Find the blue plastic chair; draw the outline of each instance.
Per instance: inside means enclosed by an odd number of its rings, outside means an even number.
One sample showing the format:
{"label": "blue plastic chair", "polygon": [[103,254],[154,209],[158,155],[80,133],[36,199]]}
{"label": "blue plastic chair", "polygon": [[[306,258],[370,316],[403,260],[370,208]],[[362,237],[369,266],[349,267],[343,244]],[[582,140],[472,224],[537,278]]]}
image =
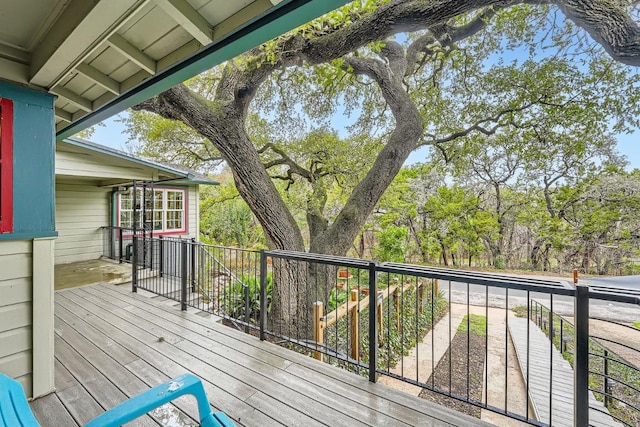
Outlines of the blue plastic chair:
{"label": "blue plastic chair", "polygon": [[[201,380],[192,374],[184,374],[134,397],[109,410],[90,421],[85,427],[116,427],[133,420],[149,412],[158,407],[186,394],[192,394],[197,400],[201,427],[235,427],[233,421],[223,412],[212,412],[202,384]],[[39,427],[38,423],[30,409],[21,386],[18,382],[0,373],[0,427]]]}
{"label": "blue plastic chair", "polygon": [[0,374],[0,427],[40,427],[30,408],[25,396],[22,386],[19,382],[1,373]]}

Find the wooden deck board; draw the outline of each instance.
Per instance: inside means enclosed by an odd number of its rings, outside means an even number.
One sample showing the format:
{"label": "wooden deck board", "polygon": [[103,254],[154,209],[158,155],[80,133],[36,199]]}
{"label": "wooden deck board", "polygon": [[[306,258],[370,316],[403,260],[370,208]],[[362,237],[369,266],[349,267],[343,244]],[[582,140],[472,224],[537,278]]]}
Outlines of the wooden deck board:
{"label": "wooden deck board", "polygon": [[[202,378],[209,400],[215,408],[223,410],[240,425],[333,425],[355,426],[359,425],[484,426],[488,424],[379,384],[370,383],[366,379],[258,339],[214,322],[216,318],[191,309],[188,313],[181,312],[175,302],[161,298],[150,298],[148,293],[132,294],[129,288],[106,285],[94,285],[56,292],[56,393],[32,402],[32,408],[44,426],[82,424],[95,415],[137,393],[188,370]],[[181,399],[174,405],[183,413],[195,417],[195,404],[188,399]],[[147,417],[140,420],[139,425],[158,425],[154,419]]]}
{"label": "wooden deck board", "polygon": [[[524,318],[509,318],[509,329],[525,381],[529,381],[529,395],[539,420],[549,424],[550,417],[553,425],[573,427],[573,369],[556,348],[552,347],[548,338],[535,323]],[[589,412],[590,424],[595,427],[604,427],[621,426],[605,413],[591,409]],[[590,406],[606,411],[603,404],[595,399],[594,395],[590,392],[589,400]],[[552,401],[550,401],[550,391],[552,396]],[[529,355],[527,360],[527,350]]]}
{"label": "wooden deck board", "polygon": [[[276,351],[278,355],[269,352],[263,346],[257,347],[252,346],[261,342],[250,336],[244,334],[238,335],[237,331],[224,327],[216,335],[207,337],[216,343],[216,348],[230,348],[225,346],[233,346],[240,352],[229,357],[250,356],[255,360],[268,361],[275,366],[281,366],[289,373],[298,372],[297,379],[308,383],[307,377],[318,377],[315,388],[326,393],[325,400],[333,396],[336,387],[341,387],[338,401],[343,402],[346,396],[350,397],[349,411],[354,411],[358,409],[358,404],[366,406],[366,414],[373,410],[383,413],[394,413],[399,421],[409,424],[419,424],[426,414],[413,408],[415,404],[414,400],[401,406],[392,404],[385,399],[382,400],[370,395],[369,386],[375,386],[362,378],[294,353],[297,357],[295,364],[284,357],[292,358],[292,352],[277,346],[268,346],[269,351]],[[153,315],[143,313],[147,309],[154,311],[156,316],[163,316],[172,315],[176,316],[170,325],[179,325],[186,320],[179,316],[180,312],[167,313],[142,303],[138,303],[127,308],[146,320],[154,321]],[[193,331],[198,331],[204,335],[210,332],[211,320],[205,320],[200,324],[190,323],[189,328]],[[308,369],[295,369],[308,362],[311,365],[320,368],[338,376],[332,378],[325,375],[318,376],[316,371]],[[393,391],[385,396],[397,398],[401,401],[404,394]],[[362,394],[364,390],[353,385],[353,380],[360,380],[357,384],[365,384],[367,388],[366,393]],[[430,414],[439,413],[440,407],[427,408]],[[238,342],[238,339],[246,339],[248,342]],[[378,425],[381,418],[378,414],[377,421]],[[233,337],[227,336],[226,333],[234,335]],[[324,388],[319,384],[324,383]]]}
{"label": "wooden deck board", "polygon": [[[260,359],[264,359],[266,353],[276,356],[282,360],[295,360],[285,370],[290,373],[300,372],[297,376],[302,379],[315,378],[319,381],[328,380],[327,390],[332,393],[336,387],[340,387],[339,395],[345,396],[351,391],[354,400],[367,404],[371,410],[382,411],[386,413],[396,413],[401,417],[410,417],[408,423],[414,425],[457,425],[463,421],[455,419],[457,414],[438,405],[429,404],[423,405],[424,401],[404,393],[400,393],[389,387],[371,383],[364,379],[348,372],[297,354],[278,346],[272,345],[267,345],[251,336],[239,333],[231,328],[216,326],[221,329],[216,330],[215,339],[219,340],[228,339],[235,343],[235,347],[245,354]],[[181,324],[185,321],[182,312],[178,311],[167,312],[160,308],[145,303],[146,298],[139,298],[134,295],[135,301],[131,302],[131,295],[119,288],[112,288],[104,290],[113,295],[125,298],[123,302],[131,303],[129,308],[141,315],[142,311],[148,311],[173,321],[170,323]],[[202,319],[195,317],[183,324],[205,333],[211,328],[211,319]],[[464,425],[488,425],[472,419]]]}

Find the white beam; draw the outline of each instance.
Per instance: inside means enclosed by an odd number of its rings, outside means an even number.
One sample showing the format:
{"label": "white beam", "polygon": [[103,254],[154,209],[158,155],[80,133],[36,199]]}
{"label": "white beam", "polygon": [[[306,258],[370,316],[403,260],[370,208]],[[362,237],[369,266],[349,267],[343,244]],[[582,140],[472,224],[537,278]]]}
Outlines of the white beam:
{"label": "white beam", "polygon": [[151,74],[155,74],[156,70],[156,62],[150,57],[140,50],[119,34],[113,34],[108,40],[109,45],[118,51],[141,68]]}
{"label": "white beam", "polygon": [[91,112],[93,110],[91,101],[75,93],[70,90],[63,87],[56,87],[49,90],[53,93],[67,100],[75,105],[79,108],[87,112]]}
{"label": "white beam", "polygon": [[61,15],[35,48],[32,54],[30,83],[46,87],[51,87],[55,86],[71,73],[75,65],[82,62],[109,37],[113,34],[151,0],[70,0]]}
{"label": "white beam", "polygon": [[261,15],[273,7],[271,0],[256,0],[218,24],[214,28],[214,41],[224,36],[230,32],[236,29],[248,21],[256,17]]}
{"label": "white beam", "polygon": [[283,0],[270,0],[271,2],[274,6],[280,3]]}
{"label": "white beam", "polygon": [[33,281],[32,286],[32,309],[33,317],[32,321],[33,387],[33,397],[42,396],[54,391],[54,281],[54,238],[33,239],[32,254]]}
{"label": "white beam", "polygon": [[72,114],[66,111],[59,108],[55,108],[55,116],[64,121],[71,123],[73,119]]}
{"label": "white beam", "polygon": [[[71,0],[55,23],[42,39],[41,43],[35,48],[32,54],[32,61],[31,70],[33,83],[48,86],[51,82],[47,80],[40,80],[48,67],[54,65],[54,58],[77,28],[96,6],[96,2],[89,2],[81,0]],[[64,67],[60,63],[59,67]]]}
{"label": "white beam", "polygon": [[29,84],[29,66],[19,62],[1,57],[0,58],[0,78],[7,80],[12,81],[23,84]]}
{"label": "white beam", "polygon": [[92,81],[116,95],[120,95],[120,85],[117,81],[113,79],[91,66],[85,63],[81,63],[76,67],[76,71],[77,71]]}
{"label": "white beam", "polygon": [[153,0],[156,4],[190,34],[203,45],[211,43],[213,39],[213,33],[210,24],[185,0]]}
{"label": "white beam", "polygon": [[23,64],[30,64],[30,54],[26,51],[7,44],[5,44],[0,41],[0,56],[4,57]]}

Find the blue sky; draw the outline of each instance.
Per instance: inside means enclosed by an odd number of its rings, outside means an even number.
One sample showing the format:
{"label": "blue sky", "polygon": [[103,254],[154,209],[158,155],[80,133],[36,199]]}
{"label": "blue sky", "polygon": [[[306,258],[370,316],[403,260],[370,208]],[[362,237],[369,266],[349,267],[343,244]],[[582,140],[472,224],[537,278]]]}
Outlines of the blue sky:
{"label": "blue sky", "polygon": [[[104,122],[105,126],[99,126],[95,127],[95,132],[90,139],[95,142],[125,151],[126,151],[126,143],[128,139],[123,123],[116,121],[117,115]],[[629,161],[629,169],[640,168],[640,130],[636,130],[636,132],[628,135],[619,135],[617,141],[617,147],[619,152],[627,157]],[[416,151],[410,155],[407,161],[408,164],[419,162],[425,162],[427,159],[427,149],[425,148]]]}

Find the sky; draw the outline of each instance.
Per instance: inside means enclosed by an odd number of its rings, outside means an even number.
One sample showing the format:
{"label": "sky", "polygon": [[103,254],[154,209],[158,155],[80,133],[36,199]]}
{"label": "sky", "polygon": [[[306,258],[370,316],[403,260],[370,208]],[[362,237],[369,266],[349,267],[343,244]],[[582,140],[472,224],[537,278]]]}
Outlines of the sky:
{"label": "sky", "polygon": [[[104,126],[95,126],[95,132],[90,139],[94,142],[124,151],[129,151],[125,148],[128,137],[125,131],[125,126],[121,123],[117,121],[118,115],[104,121]],[[619,135],[617,139],[617,148],[620,153],[625,155],[629,161],[628,170],[636,169],[640,169],[640,128],[633,133],[628,135]],[[429,159],[426,147],[412,153],[405,164],[411,164],[419,162],[425,162]]]}
{"label": "sky", "polygon": [[[95,132],[90,139],[95,142],[125,151],[128,137],[125,131],[123,124],[117,121],[117,115],[105,121],[103,126],[95,126]],[[640,169],[640,129],[635,129],[635,132],[628,134],[622,134],[617,136],[617,151],[627,157],[629,162],[627,170]],[[490,58],[485,62],[488,66],[499,60],[503,60],[507,62],[514,60],[520,61],[527,59],[527,53],[521,49],[510,50],[506,48],[501,52],[495,54],[495,58]],[[411,164],[428,161],[428,148],[424,147],[412,153],[404,164]],[[354,120],[338,113],[332,119],[333,126],[341,136],[346,136],[339,128],[345,128]],[[539,55],[542,59],[550,53],[542,48],[543,42],[541,41],[535,55]],[[558,21],[555,25],[561,26],[564,19],[563,15],[561,14],[555,17]],[[547,32],[540,31],[541,36]],[[402,34],[396,37],[404,37]],[[119,113],[123,115],[127,113]]]}

